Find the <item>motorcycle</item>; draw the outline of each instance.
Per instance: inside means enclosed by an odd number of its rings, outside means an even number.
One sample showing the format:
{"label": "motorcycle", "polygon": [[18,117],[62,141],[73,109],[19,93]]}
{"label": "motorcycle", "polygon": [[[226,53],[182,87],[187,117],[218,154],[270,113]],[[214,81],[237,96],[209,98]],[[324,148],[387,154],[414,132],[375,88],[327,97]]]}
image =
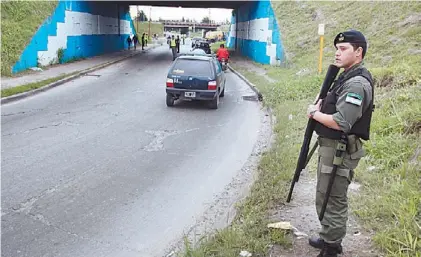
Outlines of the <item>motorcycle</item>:
{"label": "motorcycle", "polygon": [[222,58],[220,62],[221,66],[222,66],[222,70],[224,71],[227,70],[227,65],[228,61],[224,58]]}

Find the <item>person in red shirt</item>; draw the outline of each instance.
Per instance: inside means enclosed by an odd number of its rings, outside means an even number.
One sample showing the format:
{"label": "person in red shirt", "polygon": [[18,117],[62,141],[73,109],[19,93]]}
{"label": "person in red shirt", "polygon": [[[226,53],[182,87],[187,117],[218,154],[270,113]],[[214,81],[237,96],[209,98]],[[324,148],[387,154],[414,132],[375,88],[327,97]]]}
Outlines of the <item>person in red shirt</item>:
{"label": "person in red shirt", "polygon": [[216,55],[219,61],[220,63],[224,57],[227,63],[229,58],[229,53],[227,49],[224,46],[224,44],[220,44],[220,48],[217,51]]}

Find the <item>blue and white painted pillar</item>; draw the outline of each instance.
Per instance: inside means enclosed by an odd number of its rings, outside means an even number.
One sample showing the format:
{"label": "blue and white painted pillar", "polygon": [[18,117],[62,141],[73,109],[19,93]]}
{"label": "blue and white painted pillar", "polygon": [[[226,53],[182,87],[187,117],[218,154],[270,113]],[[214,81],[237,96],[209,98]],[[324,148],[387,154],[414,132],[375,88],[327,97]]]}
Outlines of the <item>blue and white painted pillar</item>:
{"label": "blue and white painted pillar", "polygon": [[237,49],[242,55],[246,56],[259,63],[273,65],[284,61],[284,51],[281,40],[279,28],[270,1],[260,1],[256,2],[250,2],[243,5],[239,8],[235,10],[235,14],[231,19],[231,25],[227,45],[230,48],[235,48],[237,43]]}
{"label": "blue and white painted pillar", "polygon": [[59,48],[62,55],[61,61],[65,62],[74,58],[83,58],[90,57],[120,50],[127,48],[127,37],[132,34],[136,34],[134,26],[129,13],[129,6],[121,5],[117,2],[76,1],[66,0],[61,0],[52,15],[45,20],[22,53],[18,62],[13,66],[12,71],[14,73],[36,66],[39,64],[45,66],[58,62],[58,56]]}

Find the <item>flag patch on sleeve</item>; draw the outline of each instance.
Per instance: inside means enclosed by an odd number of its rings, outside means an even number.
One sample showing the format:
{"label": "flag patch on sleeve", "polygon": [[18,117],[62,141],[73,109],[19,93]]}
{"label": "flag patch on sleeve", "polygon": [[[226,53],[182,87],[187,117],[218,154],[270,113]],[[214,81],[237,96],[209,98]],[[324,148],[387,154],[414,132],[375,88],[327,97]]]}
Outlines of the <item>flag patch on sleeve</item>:
{"label": "flag patch on sleeve", "polygon": [[348,93],[346,96],[345,102],[346,102],[359,106],[361,106],[363,98],[359,94],[353,93]]}

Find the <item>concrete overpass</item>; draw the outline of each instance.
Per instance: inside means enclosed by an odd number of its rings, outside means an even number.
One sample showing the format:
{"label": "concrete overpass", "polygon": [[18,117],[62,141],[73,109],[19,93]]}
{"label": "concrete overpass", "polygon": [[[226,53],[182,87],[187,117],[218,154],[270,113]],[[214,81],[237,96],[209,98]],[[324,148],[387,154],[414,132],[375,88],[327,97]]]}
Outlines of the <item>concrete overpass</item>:
{"label": "concrete overpass", "polygon": [[59,0],[56,10],[41,25],[22,53],[19,60],[12,68],[12,72],[16,73],[39,65],[46,66],[59,62],[65,62],[77,58],[86,58],[127,48],[126,40],[128,36],[136,33],[135,27],[129,13],[129,5],[145,5],[192,8],[225,8],[234,10],[231,19],[231,25],[227,45],[235,50],[257,62],[265,64],[275,64],[284,60],[284,54],[278,24],[270,2],[266,0],[258,1],[106,1],[102,2],[90,1]]}
{"label": "concrete overpass", "polygon": [[121,4],[128,5],[147,5],[163,7],[173,7],[194,8],[219,8],[232,9],[236,9],[248,3],[257,2],[259,1],[255,1],[246,0],[244,1],[117,1]]}
{"label": "concrete overpass", "polygon": [[206,31],[216,30],[220,24],[210,23],[203,23],[191,22],[171,21],[167,21],[165,22],[164,23],[164,31],[167,32],[172,31],[176,31],[182,34],[188,34],[189,31],[195,32],[197,31],[201,31],[204,33],[208,32]]}

